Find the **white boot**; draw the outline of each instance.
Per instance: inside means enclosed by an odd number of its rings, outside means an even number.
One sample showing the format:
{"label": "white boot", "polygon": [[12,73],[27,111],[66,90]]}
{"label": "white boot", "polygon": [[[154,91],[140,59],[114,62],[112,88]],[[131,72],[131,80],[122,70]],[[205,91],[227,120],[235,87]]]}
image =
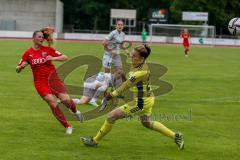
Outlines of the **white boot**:
{"label": "white boot", "polygon": [[98,107],[99,106],[96,102],[96,99],[94,98],[92,98],[89,103],[90,104],[94,106],[94,107]]}
{"label": "white boot", "polygon": [[67,127],[66,130],[66,134],[71,135],[73,130],[73,128],[71,127]]}

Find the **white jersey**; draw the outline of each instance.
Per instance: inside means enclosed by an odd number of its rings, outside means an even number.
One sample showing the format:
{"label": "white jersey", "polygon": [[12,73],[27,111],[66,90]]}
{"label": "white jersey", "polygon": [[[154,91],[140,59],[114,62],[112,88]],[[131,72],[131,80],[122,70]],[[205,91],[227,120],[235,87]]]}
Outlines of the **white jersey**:
{"label": "white jersey", "polygon": [[[114,43],[117,43],[117,48],[116,50],[119,55],[120,51],[120,43],[122,43],[124,41],[125,37],[125,33],[121,31],[120,34],[117,30],[116,28],[115,30],[114,30],[111,32],[109,34],[105,39],[108,41],[110,41]],[[105,49],[105,53],[110,54],[106,51]]]}

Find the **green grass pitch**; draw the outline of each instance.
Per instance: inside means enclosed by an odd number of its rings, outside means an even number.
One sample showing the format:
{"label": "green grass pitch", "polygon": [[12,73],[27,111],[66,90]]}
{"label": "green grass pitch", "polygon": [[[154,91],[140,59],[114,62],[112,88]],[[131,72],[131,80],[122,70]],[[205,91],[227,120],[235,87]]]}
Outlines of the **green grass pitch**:
{"label": "green grass pitch", "polygon": [[[182,46],[162,45],[154,45],[152,48],[152,53],[148,61],[158,63],[168,67],[168,72],[161,79],[171,83],[174,87],[172,91],[157,98],[155,104],[153,112],[160,121],[174,131],[180,131],[184,134],[185,140],[185,150],[179,152],[176,146],[172,140],[156,132],[144,128],[136,119],[131,121],[123,120],[118,121],[114,126],[112,131],[104,138],[97,148],[89,148],[84,146],[80,141],[80,136],[94,135],[102,124],[106,116],[99,117],[81,124],[76,121],[70,123],[75,127],[72,135],[66,135],[64,129],[55,119],[52,115],[48,106],[38,95],[34,88],[30,68],[25,69],[20,75],[15,72],[15,67],[24,51],[26,49],[32,45],[30,40],[17,41],[11,40],[0,40],[0,69],[1,73],[0,80],[0,118],[1,122],[0,137],[0,160],[11,160],[16,159],[27,160],[31,159],[40,160],[44,160],[48,159],[55,160],[61,159],[68,160],[90,160],[94,159],[105,160],[151,159],[156,160],[200,160],[239,159],[240,141],[238,135],[240,132],[240,128],[239,124],[240,120],[240,65],[239,61],[240,55],[239,48],[230,48],[192,47],[188,58],[184,57]],[[71,58],[78,55],[91,54],[101,58],[103,53],[101,43],[58,42],[56,46],[58,50],[64,53]],[[77,85],[81,85],[81,78],[84,73],[84,67],[72,72],[65,82]],[[91,105],[77,106],[81,110],[91,109]],[[62,64],[58,61],[57,66]]]}

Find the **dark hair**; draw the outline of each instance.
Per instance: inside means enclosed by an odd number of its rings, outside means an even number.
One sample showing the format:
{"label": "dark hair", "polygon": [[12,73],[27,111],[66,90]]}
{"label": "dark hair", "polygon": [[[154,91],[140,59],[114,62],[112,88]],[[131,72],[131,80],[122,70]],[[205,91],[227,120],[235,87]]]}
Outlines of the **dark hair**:
{"label": "dark hair", "polygon": [[54,40],[51,34],[47,33],[47,30],[45,29],[46,30],[42,29],[41,30],[37,30],[33,32],[33,37],[36,36],[37,33],[39,32],[43,33],[43,39],[47,42],[49,47],[50,47],[54,44]]}
{"label": "dark hair", "polygon": [[33,32],[33,37],[37,35],[36,34],[39,32],[42,32],[43,34],[44,39],[46,39],[47,40],[49,36],[50,35],[41,30],[37,30]]}
{"label": "dark hair", "polygon": [[32,36],[34,37],[34,35],[35,37],[38,32],[43,32],[39,30],[35,30],[37,31],[34,31]]}
{"label": "dark hair", "polygon": [[145,45],[140,45],[134,48],[134,50],[138,52],[140,56],[145,58],[145,59],[150,55],[151,51],[150,47],[148,45],[144,44]]}
{"label": "dark hair", "polygon": [[121,19],[117,19],[116,21],[116,25],[118,22],[122,22],[124,25],[124,21]]}

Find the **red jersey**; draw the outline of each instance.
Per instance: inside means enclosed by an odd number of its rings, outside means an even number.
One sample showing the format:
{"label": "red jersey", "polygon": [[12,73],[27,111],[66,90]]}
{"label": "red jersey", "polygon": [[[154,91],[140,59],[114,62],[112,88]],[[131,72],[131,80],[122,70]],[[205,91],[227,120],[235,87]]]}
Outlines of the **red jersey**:
{"label": "red jersey", "polygon": [[182,33],[181,36],[183,39],[183,45],[185,46],[189,46],[189,41],[188,40],[190,35],[188,34],[190,33]]}
{"label": "red jersey", "polygon": [[50,47],[41,46],[38,50],[32,49],[34,48],[28,48],[30,49],[26,50],[19,64],[19,65],[24,61],[30,64],[32,71],[34,79],[34,82],[38,82],[47,81],[49,77],[50,74],[54,71],[55,71],[55,68],[51,61],[48,60],[47,62],[46,58],[47,56],[58,57],[56,56],[61,56],[62,54]]}

